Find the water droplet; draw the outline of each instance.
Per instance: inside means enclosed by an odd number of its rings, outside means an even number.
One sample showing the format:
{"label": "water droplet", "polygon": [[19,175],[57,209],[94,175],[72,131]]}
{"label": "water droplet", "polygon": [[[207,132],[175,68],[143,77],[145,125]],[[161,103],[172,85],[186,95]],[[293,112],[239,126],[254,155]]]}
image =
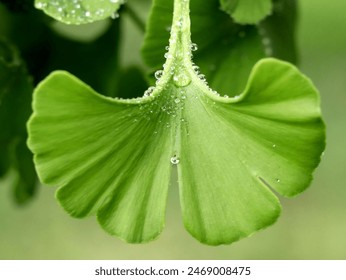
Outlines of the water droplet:
{"label": "water droplet", "polygon": [[206,79],[204,74],[199,74],[198,77],[202,82],[206,82]]}
{"label": "water droplet", "polygon": [[178,27],[182,27],[183,25],[183,18],[180,18],[176,23],[176,24]]}
{"label": "water droplet", "polygon": [[155,88],[156,87],[149,87],[144,93],[144,97],[148,97],[151,96],[151,95],[153,92]]}
{"label": "water droplet", "polygon": [[90,17],[91,15],[90,11],[86,11],[85,14],[86,17]]}
{"label": "water droplet", "polygon": [[191,83],[191,79],[189,75],[188,74],[183,72],[178,72],[180,73],[176,73],[173,78],[174,84],[178,87],[184,87],[190,84]]}
{"label": "water droplet", "polygon": [[273,144],[272,147],[275,148],[276,148],[276,144]]}
{"label": "water droplet", "polygon": [[179,159],[175,154],[173,157],[172,156],[170,160],[173,165],[175,165],[179,164],[180,160]]}
{"label": "water droplet", "polygon": [[119,13],[116,12],[112,14],[111,17],[113,19],[119,18]]}
{"label": "water droplet", "polygon": [[180,99],[178,98],[177,97],[174,101],[176,104],[180,103]]}
{"label": "water droplet", "polygon": [[280,183],[280,179],[276,179],[276,182],[279,183]]}
{"label": "water droplet", "polygon": [[198,74],[199,72],[199,67],[197,65],[193,65],[192,68],[194,71],[194,72]]}
{"label": "water droplet", "polygon": [[163,70],[159,70],[155,72],[155,77],[158,81],[162,76],[163,74]]}
{"label": "water droplet", "polygon": [[46,3],[40,2],[36,2],[35,6],[37,9],[41,9],[45,7],[46,5]]}
{"label": "water droplet", "polygon": [[190,47],[191,51],[197,51],[198,49],[198,45],[196,43],[192,43]]}
{"label": "water droplet", "polygon": [[164,56],[166,59],[169,59],[173,57],[172,54],[168,53],[165,53]]}

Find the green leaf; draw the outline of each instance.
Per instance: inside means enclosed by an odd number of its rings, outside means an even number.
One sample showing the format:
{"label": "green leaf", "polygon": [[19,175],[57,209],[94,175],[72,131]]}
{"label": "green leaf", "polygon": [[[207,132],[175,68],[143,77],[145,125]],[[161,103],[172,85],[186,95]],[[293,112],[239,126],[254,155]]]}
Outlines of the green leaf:
{"label": "green leaf", "polygon": [[324,130],[319,111],[317,94],[312,84],[291,65],[272,59],[265,59],[256,64],[250,76],[247,87],[238,99],[212,101],[208,98],[200,103],[186,104],[186,112],[191,111],[188,117],[189,134],[182,134],[182,144],[180,173],[182,204],[185,225],[192,235],[203,242],[214,245],[233,241],[250,234],[273,223],[279,215],[280,209],[277,198],[270,192],[270,188],[284,196],[291,197],[303,191],[310,183],[312,170],[317,166],[324,144]]}
{"label": "green leaf", "polygon": [[[65,72],[55,72],[42,83],[35,92],[34,107],[35,112],[29,124],[29,146],[35,154],[36,167],[41,181],[47,184],[63,186],[58,192],[57,197],[62,205],[72,216],[81,217],[97,213],[99,221],[105,230],[130,242],[138,242],[151,240],[161,232],[164,221],[164,211],[170,174],[169,164],[171,141],[170,130],[163,129],[168,121],[167,116],[161,119],[161,123],[156,123],[146,111],[146,106],[154,106],[147,98],[140,102],[115,100],[98,95],[89,87]],[[160,108],[152,108],[155,112],[154,117]],[[161,133],[154,134],[155,130]]]}
{"label": "green leaf", "polygon": [[220,0],[222,9],[231,15],[236,22],[242,24],[256,24],[270,14],[272,10],[272,0]]}
{"label": "green leaf", "polygon": [[189,1],[175,0],[174,12],[169,49],[163,71],[156,72],[156,86],[148,89],[142,98],[128,99],[115,99],[99,95],[88,86],[67,72],[54,72],[37,87],[34,94],[34,113],[29,122],[29,146],[35,155],[35,163],[40,179],[46,184],[59,186],[57,198],[66,211],[75,217],[97,215],[99,223],[109,233],[129,242],[146,242],[156,238],[163,228],[167,192],[172,166],[178,168],[180,195],[184,223],[188,231],[201,242],[212,245],[232,243],[274,223],[280,214],[280,203],[274,192],[290,197],[302,192],[310,184],[312,172],[318,164],[324,147],[324,125],[321,119],[318,94],[312,83],[293,66],[275,59],[265,59],[258,62],[252,70],[244,91],[238,96],[231,98],[222,97],[209,88],[194,69],[191,56]]}
{"label": "green leaf", "polygon": [[[1,131],[0,138],[0,175],[3,177],[11,166],[17,171],[17,182],[14,187],[15,191],[15,198],[19,204],[26,202],[34,193],[36,185],[36,177],[32,159],[32,155],[25,144],[27,136],[26,127],[26,123],[31,113],[31,96],[33,89],[32,83],[22,62],[17,51],[13,46],[0,39],[0,127]],[[17,197],[25,192],[25,199],[17,199]]]}
{"label": "green leaf", "polygon": [[115,14],[120,7],[124,2],[123,0],[73,0],[75,1],[67,0],[58,0],[54,1],[48,0],[35,0],[35,8],[43,10],[47,14],[55,19],[68,24],[81,24],[90,23],[95,21],[104,19],[111,16]]}

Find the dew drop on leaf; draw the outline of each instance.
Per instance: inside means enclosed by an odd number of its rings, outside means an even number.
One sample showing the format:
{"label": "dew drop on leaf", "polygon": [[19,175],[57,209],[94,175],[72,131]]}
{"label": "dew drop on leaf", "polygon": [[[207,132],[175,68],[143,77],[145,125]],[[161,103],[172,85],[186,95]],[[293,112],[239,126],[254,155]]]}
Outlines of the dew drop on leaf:
{"label": "dew drop on leaf", "polygon": [[143,96],[146,97],[152,96],[151,95],[153,92],[155,88],[156,87],[150,87],[145,91]]}
{"label": "dew drop on leaf", "polygon": [[173,157],[172,156],[170,160],[173,165],[175,165],[179,164],[180,160],[179,159],[175,154]]}
{"label": "dew drop on leaf", "polygon": [[204,74],[199,74],[198,77],[202,82],[206,82],[206,79]]}
{"label": "dew drop on leaf", "polygon": [[190,47],[191,49],[191,51],[197,51],[198,49],[198,45],[196,43],[192,43]]}
{"label": "dew drop on leaf", "polygon": [[158,81],[162,76],[163,74],[163,70],[159,70],[155,72],[155,77]]}
{"label": "dew drop on leaf", "polygon": [[119,13],[116,12],[112,14],[111,17],[113,19],[119,18]]}
{"label": "dew drop on leaf", "polygon": [[191,79],[188,74],[187,74],[183,72],[179,72],[181,73],[176,73],[173,78],[174,84],[178,87],[183,87],[187,86],[191,83]]}

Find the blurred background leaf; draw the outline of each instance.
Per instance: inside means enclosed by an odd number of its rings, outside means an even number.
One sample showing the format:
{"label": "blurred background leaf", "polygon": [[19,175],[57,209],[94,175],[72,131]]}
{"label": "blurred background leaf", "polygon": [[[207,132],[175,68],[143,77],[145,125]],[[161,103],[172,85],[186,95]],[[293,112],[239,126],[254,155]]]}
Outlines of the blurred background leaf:
{"label": "blurred background leaf", "polygon": [[272,0],[262,0],[258,1],[244,0],[220,0],[221,5],[222,9],[231,15],[237,23],[246,24],[255,24],[262,20],[271,13],[272,9]]}
{"label": "blurred background leaf", "polygon": [[16,181],[14,184],[14,196],[16,201],[20,204],[24,203],[34,194],[36,185],[36,174],[33,166],[32,155],[25,144],[27,136],[26,127],[26,122],[31,113],[31,98],[33,90],[33,86],[32,81],[28,74],[24,63],[20,57],[16,48],[12,45],[4,40],[0,40],[0,127],[1,131],[0,138],[0,176],[4,176],[10,168],[15,170]]}

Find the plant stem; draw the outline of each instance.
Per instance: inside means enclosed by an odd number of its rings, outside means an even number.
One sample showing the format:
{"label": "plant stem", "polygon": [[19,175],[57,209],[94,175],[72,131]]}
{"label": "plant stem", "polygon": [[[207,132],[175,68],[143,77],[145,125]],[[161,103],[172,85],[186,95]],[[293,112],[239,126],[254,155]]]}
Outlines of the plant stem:
{"label": "plant stem", "polygon": [[146,28],[145,27],[145,23],[143,21],[133,9],[132,9],[128,4],[124,6],[125,10],[124,8],[125,11],[129,16],[141,32],[144,33]]}

